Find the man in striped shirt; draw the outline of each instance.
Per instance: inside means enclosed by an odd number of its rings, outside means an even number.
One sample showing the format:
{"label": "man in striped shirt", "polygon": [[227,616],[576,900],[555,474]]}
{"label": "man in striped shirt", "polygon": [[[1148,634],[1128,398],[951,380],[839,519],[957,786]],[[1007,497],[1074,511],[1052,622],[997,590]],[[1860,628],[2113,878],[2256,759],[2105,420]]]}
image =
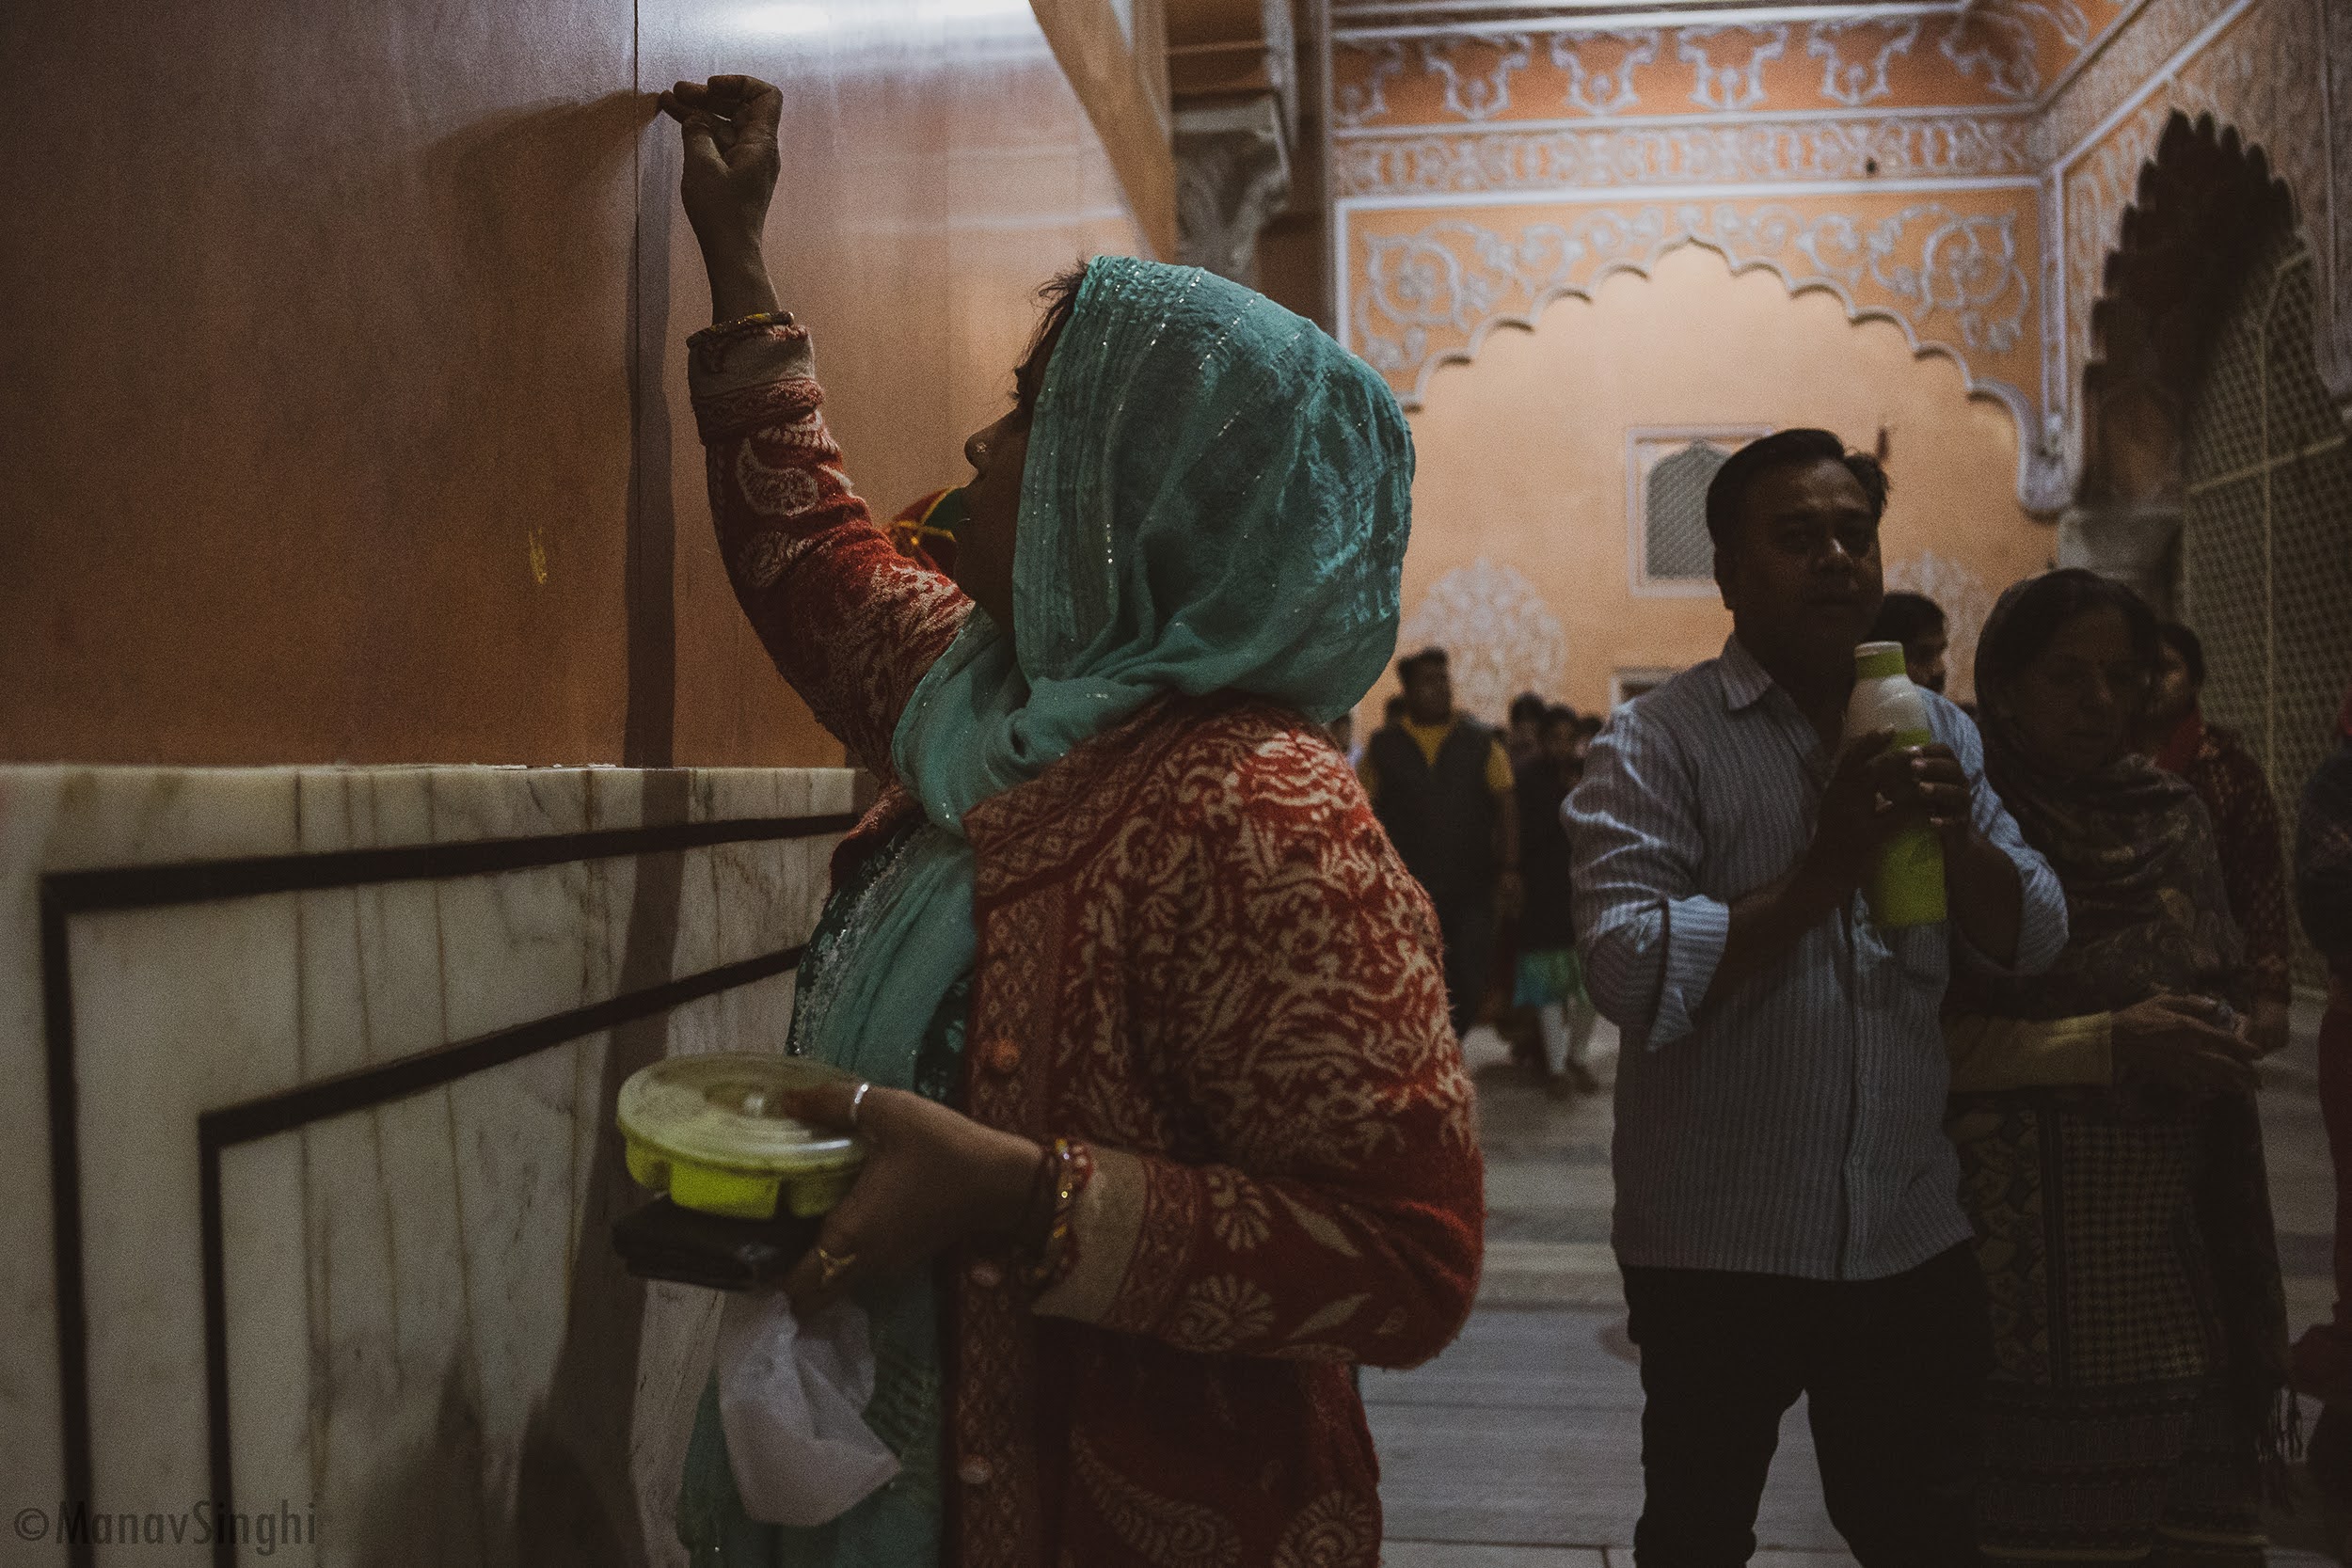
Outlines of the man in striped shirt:
{"label": "man in striped shirt", "polygon": [[[1936,744],[1899,750],[1885,734],[1839,750],[1854,660],[1883,595],[1878,533],[1887,488],[1881,467],[1826,432],[1791,430],[1752,443],[1724,465],[1707,498],[1718,583],[1736,627],[1723,653],[1622,709],[1593,747],[1584,782],[1563,809],[1574,846],[1577,916],[1593,999],[1624,1033],[1616,1097],[1614,1243],[1643,1364],[1645,1506],[1634,1549],[1642,1568],[1706,1568],[1744,1562],[1781,1414],[1805,1393],[1830,1514],[1865,1568],[1919,1568],[1977,1561],[1970,1521],[1980,1385],[1990,1346],[1984,1295],[1958,1193],[1958,1163],[1941,1127],[1948,1076],[1937,1015],[1951,963],[2038,971],[2064,946],[2067,920],[2058,883],[1984,783],[1974,725],[1940,695],[1928,697]],[[1871,925],[1858,889],[1887,835],[1925,820],[1942,833],[1951,920],[1886,931]]]}

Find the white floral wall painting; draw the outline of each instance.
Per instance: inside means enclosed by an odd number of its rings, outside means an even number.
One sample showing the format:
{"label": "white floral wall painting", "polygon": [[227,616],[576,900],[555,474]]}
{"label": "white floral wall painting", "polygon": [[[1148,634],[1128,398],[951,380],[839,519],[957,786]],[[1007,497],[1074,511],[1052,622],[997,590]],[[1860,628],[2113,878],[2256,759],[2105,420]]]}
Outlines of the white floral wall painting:
{"label": "white floral wall painting", "polygon": [[[1632,108],[1640,102],[1635,73],[1658,60],[1662,34],[1657,28],[1592,35],[1555,35],[1550,41],[1551,59],[1566,77],[1565,106],[1597,118],[1606,118]],[[1588,55],[1599,55],[1596,42],[1604,50],[1614,45],[1622,50],[1613,66],[1595,65]]]}
{"label": "white floral wall painting", "polygon": [[[1807,28],[1806,54],[1825,60],[1820,92],[1824,97],[1849,107],[1861,107],[1891,94],[1887,70],[1894,56],[1909,54],[1919,37],[1920,22],[1915,16],[1889,29],[1852,21],[1817,21]],[[1860,28],[1866,40],[1876,33],[1879,46],[1869,60],[1848,59],[1843,53],[1847,39]]]}
{"label": "white floral wall painting", "polygon": [[1403,625],[1399,645],[1401,654],[1434,645],[1446,649],[1457,707],[1487,722],[1501,723],[1513,696],[1531,690],[1558,701],[1567,670],[1565,628],[1531,581],[1514,568],[1482,557],[1440,576]]}
{"label": "white floral wall painting", "polygon": [[1786,54],[1789,29],[1786,24],[1764,29],[1686,28],[1677,39],[1677,56],[1695,69],[1690,101],[1703,110],[1729,112],[1753,108],[1767,97],[1763,77],[1764,66]]}

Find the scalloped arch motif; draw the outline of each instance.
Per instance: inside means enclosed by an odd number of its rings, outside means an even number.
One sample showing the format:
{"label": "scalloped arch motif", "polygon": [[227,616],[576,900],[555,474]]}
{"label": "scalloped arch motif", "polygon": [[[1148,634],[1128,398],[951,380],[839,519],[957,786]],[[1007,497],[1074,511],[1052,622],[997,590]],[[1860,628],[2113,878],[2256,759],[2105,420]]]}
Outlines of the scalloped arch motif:
{"label": "scalloped arch motif", "polygon": [[[1450,43],[1440,71],[1426,47],[1393,38],[1340,39],[1335,54],[1333,187],[1343,218],[1335,228],[1349,299],[1343,328],[1366,357],[1386,354],[1392,386],[1412,403],[1433,367],[1470,356],[1492,325],[1531,321],[1548,299],[1585,292],[1613,270],[1645,271],[1654,254],[1613,258],[1530,297],[1503,287],[1465,324],[1382,323],[1358,309],[1367,289],[1358,234],[1477,210],[1506,229],[1505,207],[1565,222],[1583,201],[1672,202],[1675,187],[1772,186],[1800,204],[1867,200],[1866,181],[1885,178],[1969,205],[1994,181],[2036,182],[2040,191],[2012,197],[2035,295],[2032,366],[1972,341],[1922,299],[1782,256],[1756,257],[1704,232],[1677,233],[1653,248],[1708,244],[1740,269],[1768,264],[1792,291],[1820,286],[1839,296],[1855,321],[1879,316],[1903,325],[1918,353],[1942,352],[1961,364],[1972,391],[2002,400],[2020,422],[2020,502],[2047,515],[2072,500],[2087,454],[2085,375],[2093,358],[2092,314],[2141,171],[2171,115],[2209,116],[2264,151],[2294,197],[2320,274],[2315,342],[2322,376],[2352,420],[2352,116],[2328,84],[2352,80],[2352,0],[1986,0],[1955,19],[1828,18],[1781,36],[1772,27],[1547,28],[1532,17],[1526,34],[1549,46],[1519,58],[1519,35]],[[1691,108],[1753,100],[1751,78],[1771,90],[1747,107],[1692,118]]]}
{"label": "scalloped arch motif", "polygon": [[1407,408],[1419,408],[1438,368],[1472,360],[1488,336],[1502,326],[1531,329],[1546,306],[1565,296],[1590,299],[1600,283],[1621,272],[1646,277],[1662,256],[1688,244],[1715,251],[1738,273],[1767,270],[1791,293],[1820,291],[1837,300],[1850,321],[1887,320],[1900,328],[1915,356],[1940,356],[1955,363],[1970,394],[2000,401],[2020,425],[2020,490],[2029,505],[2062,505],[2061,477],[2037,439],[2040,411],[2029,394],[2041,354],[2041,316],[2032,276],[2031,192],[2022,205],[1965,207],[1925,197],[1867,213],[1790,203],[1667,203],[1551,210],[1554,215],[1489,225],[1455,213],[1409,230],[1364,230],[1349,242],[1356,256],[1347,325],[1353,347],[1384,374]]}

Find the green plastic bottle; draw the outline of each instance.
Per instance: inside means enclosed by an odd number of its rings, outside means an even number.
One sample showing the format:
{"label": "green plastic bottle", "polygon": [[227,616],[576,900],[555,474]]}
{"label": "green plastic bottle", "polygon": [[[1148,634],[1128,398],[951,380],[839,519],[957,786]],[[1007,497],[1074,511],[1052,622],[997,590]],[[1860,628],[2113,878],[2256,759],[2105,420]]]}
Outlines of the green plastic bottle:
{"label": "green plastic bottle", "polygon": [[[1891,929],[1944,922],[1947,914],[1946,874],[1941,840],[1934,829],[1923,826],[1899,832],[1881,851],[1865,889],[1873,925]],[[1859,644],[1855,652],[1856,680],[1846,716],[1845,736],[1849,742],[1877,731],[1893,730],[1897,746],[1927,745],[1934,741],[1925,695],[1909,680],[1902,644],[1892,641]]]}

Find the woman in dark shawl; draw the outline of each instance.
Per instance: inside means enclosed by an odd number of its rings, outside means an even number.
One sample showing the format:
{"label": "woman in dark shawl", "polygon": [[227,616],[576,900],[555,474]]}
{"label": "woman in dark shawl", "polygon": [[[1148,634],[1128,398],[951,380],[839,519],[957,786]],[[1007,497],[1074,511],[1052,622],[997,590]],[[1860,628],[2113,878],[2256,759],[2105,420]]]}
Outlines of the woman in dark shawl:
{"label": "woman in dark shawl", "polygon": [[2337,1298],[2330,1320],[2309,1328],[2295,1346],[2294,1370],[2296,1386],[2324,1402],[2312,1433],[2309,1459],[2312,1475],[2337,1503],[2352,1505],[2352,692],[2348,692],[2338,721],[2338,745],[2309,780],[2298,809],[2294,867],[2296,902],[2307,937],[2328,964],[2330,984],[2318,1043],[2319,1093],[2335,1173],[2336,1203],[2334,1270]]}
{"label": "woman in dark shawl", "polygon": [[2251,1077],[2233,1022],[2251,995],[2242,942],[2231,921],[2210,818],[2188,785],[2128,749],[2155,651],[2155,620],[2130,591],[2084,571],[2056,571],[2010,589],[1981,636],[1976,668],[1989,780],[2066,888],[2072,937],[2056,965],[2032,978],[1974,971],[1956,976],[1949,996],[1956,1060],[1952,1127],[1993,1307],[1995,1347],[1979,1519],[1988,1561],[2138,1561],[2255,1568],[2265,1560],[2259,1513],[2265,1465],[2283,1449],[2284,1315]]}

